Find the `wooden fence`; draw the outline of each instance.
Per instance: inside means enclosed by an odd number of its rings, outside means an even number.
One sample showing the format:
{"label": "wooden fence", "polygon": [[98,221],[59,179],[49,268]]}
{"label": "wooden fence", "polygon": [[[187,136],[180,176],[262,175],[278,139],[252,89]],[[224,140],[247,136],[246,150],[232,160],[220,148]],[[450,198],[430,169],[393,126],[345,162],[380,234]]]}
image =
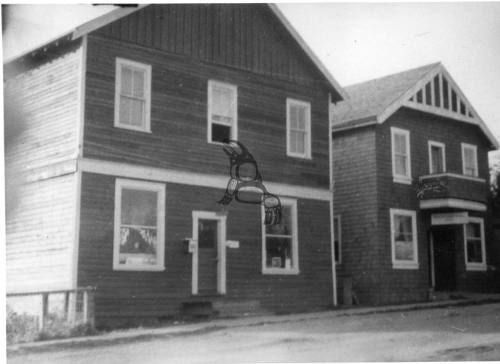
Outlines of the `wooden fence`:
{"label": "wooden fence", "polygon": [[[41,308],[38,321],[39,331],[43,331],[46,325],[49,314],[49,295],[64,294],[64,319],[70,323],[80,323],[89,324],[93,329],[95,324],[94,313],[94,303],[95,287],[81,287],[76,289],[64,290],[55,290],[39,291],[20,293],[11,293],[7,294],[7,299],[10,298],[41,296]],[[77,320],[77,312],[81,311],[82,320]],[[81,302],[81,310],[78,310],[79,302]],[[82,301],[79,301],[80,296]]]}

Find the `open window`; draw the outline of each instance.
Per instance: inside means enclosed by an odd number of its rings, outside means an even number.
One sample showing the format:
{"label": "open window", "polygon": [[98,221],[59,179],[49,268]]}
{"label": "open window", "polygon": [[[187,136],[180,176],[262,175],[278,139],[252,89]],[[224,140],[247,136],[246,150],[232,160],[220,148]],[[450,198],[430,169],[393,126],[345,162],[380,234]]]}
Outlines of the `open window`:
{"label": "open window", "polygon": [[164,270],[165,228],[165,184],[145,182],[135,180],[117,179],[115,185],[114,245],[113,266],[114,270],[126,270],[149,271]]}
{"label": "open window", "polygon": [[208,143],[222,143],[227,142],[230,140],[237,140],[237,86],[212,80],[208,80]]}

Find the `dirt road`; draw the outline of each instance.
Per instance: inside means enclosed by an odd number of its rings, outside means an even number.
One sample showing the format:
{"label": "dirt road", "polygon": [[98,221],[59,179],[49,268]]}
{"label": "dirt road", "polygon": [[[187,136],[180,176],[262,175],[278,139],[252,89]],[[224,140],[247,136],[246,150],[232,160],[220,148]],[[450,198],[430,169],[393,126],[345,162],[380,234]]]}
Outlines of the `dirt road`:
{"label": "dirt road", "polygon": [[313,318],[298,320],[291,316],[287,322],[258,324],[229,327],[218,325],[216,321],[202,330],[188,334],[122,341],[100,345],[83,344],[75,347],[41,352],[20,352],[8,355],[9,364],[26,363],[76,364],[91,363],[120,364],[135,363],[142,364],[177,363],[230,363],[285,362],[392,361],[500,360],[500,304],[489,304],[461,307],[456,307],[376,314],[334,317],[326,313]]}

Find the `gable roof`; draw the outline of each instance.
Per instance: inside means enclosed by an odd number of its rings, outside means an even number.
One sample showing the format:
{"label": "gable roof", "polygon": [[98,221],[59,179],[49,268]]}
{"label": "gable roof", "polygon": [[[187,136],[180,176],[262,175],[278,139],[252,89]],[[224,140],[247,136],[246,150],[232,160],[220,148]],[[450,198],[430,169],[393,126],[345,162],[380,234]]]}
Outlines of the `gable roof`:
{"label": "gable roof", "polygon": [[[73,41],[117,20],[135,12],[149,5],[148,3],[134,7],[121,7],[107,13],[76,27],[72,30],[44,44],[26,52],[20,55],[4,61],[4,64],[10,63],[18,59],[40,51],[48,49],[49,47],[58,46],[63,43]],[[279,9],[276,4],[267,4],[268,7],[294,39],[319,71],[323,75],[335,92],[339,95],[339,99],[343,100],[347,99],[347,94],[324,65],[309,47],[303,39]]]}
{"label": "gable roof", "polygon": [[430,113],[479,126],[494,148],[499,148],[499,143],[442,64],[438,62],[395,74],[344,87],[350,99],[338,103],[333,109],[332,131],[335,131],[384,122],[401,107],[406,107]]}

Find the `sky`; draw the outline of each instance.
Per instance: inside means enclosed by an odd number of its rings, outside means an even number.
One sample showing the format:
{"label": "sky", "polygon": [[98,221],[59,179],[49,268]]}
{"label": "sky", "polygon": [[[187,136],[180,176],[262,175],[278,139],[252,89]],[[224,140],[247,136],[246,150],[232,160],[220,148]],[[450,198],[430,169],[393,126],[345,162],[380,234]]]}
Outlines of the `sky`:
{"label": "sky", "polygon": [[[439,61],[445,66],[473,106],[496,137],[500,140],[500,2],[477,2],[405,3],[401,2],[381,3],[352,3],[322,2],[318,3],[279,3],[278,5],[288,19],[341,85],[345,86]],[[3,33],[4,59],[17,55],[59,35],[77,25],[112,9],[111,6],[74,5],[15,5],[8,9],[7,26]]]}

